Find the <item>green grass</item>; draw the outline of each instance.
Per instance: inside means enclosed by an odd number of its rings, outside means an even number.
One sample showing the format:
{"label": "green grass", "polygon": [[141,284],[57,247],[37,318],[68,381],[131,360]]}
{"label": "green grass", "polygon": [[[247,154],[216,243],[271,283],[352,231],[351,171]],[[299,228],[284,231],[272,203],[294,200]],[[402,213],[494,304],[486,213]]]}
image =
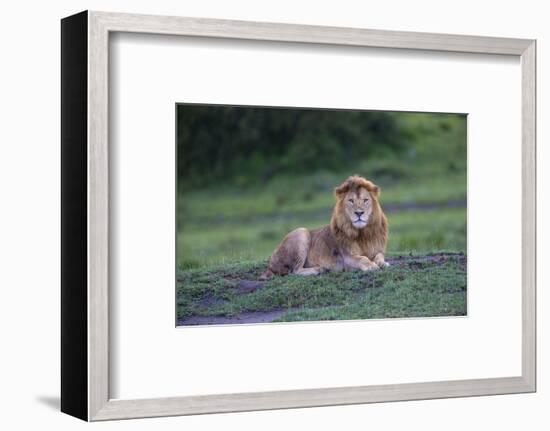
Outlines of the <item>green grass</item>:
{"label": "green grass", "polygon": [[268,281],[260,288],[250,293],[239,292],[238,286],[239,280],[254,280],[265,269],[266,261],[229,264],[218,268],[204,268],[178,272],[177,303],[177,312],[179,320],[199,316],[219,316],[239,318],[240,313],[281,311],[276,321],[339,320],[428,316],[458,316],[466,314],[466,259],[464,255],[454,254],[441,254],[432,258],[418,257],[408,257],[384,270],[368,272],[337,272],[311,277],[296,276],[276,277]]}
{"label": "green grass", "polygon": [[[178,206],[177,262],[179,268],[192,268],[225,264],[268,257],[276,246],[288,232],[298,227],[317,228],[328,224],[334,203],[332,188],[346,178],[346,174],[317,173],[319,174],[278,178],[260,186],[240,190],[233,187],[210,188],[199,191],[180,194]],[[443,250],[462,251],[466,250],[466,185],[465,174],[448,175],[435,181],[430,177],[424,177],[423,171],[416,167],[409,175],[414,178],[409,181],[391,182],[377,181],[382,188],[381,203],[387,214],[390,227],[388,253],[406,252],[421,253]],[[450,208],[444,206],[450,203],[455,204]],[[432,206],[427,209],[421,206],[427,204]]]}
{"label": "green grass", "polygon": [[[329,223],[330,215],[330,208],[317,216],[282,215],[273,218],[239,223],[214,223],[204,230],[197,227],[181,231],[177,238],[177,246],[181,253],[177,256],[181,268],[210,267],[236,262],[255,260],[259,258],[267,259],[275,247],[289,231],[298,227],[317,228]],[[464,208],[443,208],[427,211],[406,211],[388,215],[390,227],[388,254],[403,252],[419,253],[446,250],[460,251],[466,248],[466,214]]]}
{"label": "green grass", "polygon": [[358,168],[349,172],[335,173],[322,172],[310,175],[279,177],[261,185],[244,188],[222,186],[181,193],[178,202],[178,222],[183,229],[188,225],[208,225],[219,222],[229,222],[254,221],[255,217],[276,216],[282,213],[311,213],[330,210],[334,204],[333,189],[354,172],[362,174],[376,182],[382,189],[382,203],[397,204],[422,204],[427,203],[444,204],[450,201],[464,201],[466,197],[466,183],[464,173],[447,175],[434,181],[433,176],[425,175],[418,178],[411,174],[403,183],[368,175],[369,170]]}

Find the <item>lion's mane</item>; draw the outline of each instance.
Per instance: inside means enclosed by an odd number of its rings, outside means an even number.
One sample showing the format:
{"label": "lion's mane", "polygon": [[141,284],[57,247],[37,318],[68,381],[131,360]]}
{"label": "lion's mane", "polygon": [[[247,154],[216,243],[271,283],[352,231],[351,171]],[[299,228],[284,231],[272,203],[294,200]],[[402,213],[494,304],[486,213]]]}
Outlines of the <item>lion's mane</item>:
{"label": "lion's mane", "polygon": [[[334,190],[336,202],[330,223],[330,230],[336,242],[343,247],[349,247],[356,244],[364,251],[367,257],[372,258],[378,252],[384,252],[386,247],[388,235],[388,224],[386,216],[383,212],[379,202],[380,190],[378,186],[358,175],[350,176],[350,177]],[[369,191],[372,198],[372,206],[373,204],[371,219],[366,227],[362,229],[355,229],[344,211],[344,197],[348,191],[361,188],[362,187]]]}

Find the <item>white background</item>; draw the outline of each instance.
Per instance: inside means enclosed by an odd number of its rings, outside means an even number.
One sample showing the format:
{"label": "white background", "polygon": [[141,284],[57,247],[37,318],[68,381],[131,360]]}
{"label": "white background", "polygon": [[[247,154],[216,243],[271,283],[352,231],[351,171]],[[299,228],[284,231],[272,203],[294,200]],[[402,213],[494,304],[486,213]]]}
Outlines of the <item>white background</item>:
{"label": "white background", "polygon": [[[116,300],[111,303],[111,383],[112,397],[124,399],[328,387],[518,376],[521,372],[521,206],[494,214],[511,197],[521,198],[521,79],[519,59],[510,57],[354,48],[341,48],[264,42],[208,41],[204,39],[126,34],[113,37],[111,59],[112,171],[112,291]],[[382,320],[190,328],[174,328],[175,206],[174,102],[252,105],[299,106],[468,113],[468,318]],[[508,232],[507,247],[490,247],[501,240],[503,232]],[[517,262],[501,272],[503,261]],[[506,179],[506,185],[495,184],[494,178]]]}
{"label": "white background", "polygon": [[[541,311],[550,308],[549,296],[544,288],[548,283],[550,274],[545,263],[549,257],[547,238],[548,229],[543,220],[549,216],[547,188],[550,176],[542,167],[550,162],[547,148],[548,128],[544,122],[545,102],[550,96],[544,80],[545,58],[550,52],[545,45],[550,37],[543,2],[525,1],[515,3],[466,1],[451,3],[421,1],[352,2],[344,0],[328,3],[280,0],[276,2],[218,1],[171,2],[158,0],[154,4],[142,1],[64,1],[51,4],[21,1],[2,10],[1,41],[3,54],[0,85],[2,112],[0,171],[2,204],[0,231],[1,263],[0,282],[2,297],[0,312],[2,334],[1,377],[2,425],[10,423],[12,429],[36,427],[74,429],[84,425],[72,418],[57,413],[59,380],[59,24],[60,17],[85,9],[122,11],[391,29],[538,38],[539,42],[539,132],[538,136],[539,194],[538,207],[539,229],[538,318],[539,390],[537,394],[338,407],[118,422],[91,425],[105,429],[275,429],[287,428],[345,429],[457,429],[546,429],[550,421],[547,406],[550,401],[549,378],[545,369],[548,319]],[[504,269],[511,263],[503,262]]]}

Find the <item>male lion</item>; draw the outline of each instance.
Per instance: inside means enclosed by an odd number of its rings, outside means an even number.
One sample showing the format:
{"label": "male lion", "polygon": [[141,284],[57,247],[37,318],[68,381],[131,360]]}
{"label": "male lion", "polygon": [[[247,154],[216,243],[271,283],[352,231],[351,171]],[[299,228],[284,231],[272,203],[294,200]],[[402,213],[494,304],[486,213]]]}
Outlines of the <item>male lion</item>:
{"label": "male lion", "polygon": [[298,274],[303,275],[316,275],[331,270],[346,271],[344,270],[359,269],[365,271],[381,268],[389,265],[384,259],[388,230],[387,220],[378,201],[380,193],[379,187],[362,177],[356,175],[350,177],[335,189],[336,203],[329,226],[314,230],[298,228],[290,232],[277,247],[271,256],[267,270],[260,277],[261,281],[276,275]]}

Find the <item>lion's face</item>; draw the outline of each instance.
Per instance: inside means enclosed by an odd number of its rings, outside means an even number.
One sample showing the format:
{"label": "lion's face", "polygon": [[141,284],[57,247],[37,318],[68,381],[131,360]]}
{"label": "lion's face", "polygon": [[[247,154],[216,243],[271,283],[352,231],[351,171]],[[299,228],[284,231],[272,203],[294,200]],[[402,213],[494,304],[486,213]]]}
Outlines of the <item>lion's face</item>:
{"label": "lion's face", "polygon": [[378,223],[384,217],[378,201],[380,190],[378,186],[362,177],[356,175],[350,177],[334,190],[337,201],[331,222],[331,225],[338,228],[350,237],[356,237],[358,233],[368,226]]}
{"label": "lion's face", "polygon": [[372,196],[363,186],[357,189],[348,191],[342,198],[343,199],[342,203],[343,210],[353,226],[357,229],[361,229],[367,226],[373,210],[372,201]]}

